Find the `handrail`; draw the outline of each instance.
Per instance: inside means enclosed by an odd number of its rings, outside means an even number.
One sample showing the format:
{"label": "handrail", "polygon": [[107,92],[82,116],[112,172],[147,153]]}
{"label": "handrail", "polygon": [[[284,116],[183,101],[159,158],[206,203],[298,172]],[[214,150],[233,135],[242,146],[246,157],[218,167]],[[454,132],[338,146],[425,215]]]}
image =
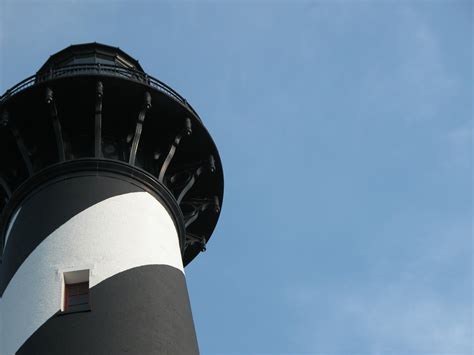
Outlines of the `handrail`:
{"label": "handrail", "polygon": [[169,86],[157,79],[141,71],[130,68],[119,67],[114,65],[95,63],[77,64],[56,68],[49,71],[40,72],[23,80],[6,91],[0,98],[0,105],[12,96],[34,85],[62,77],[67,77],[79,75],[100,75],[120,77],[137,82],[143,83],[151,87],[160,91],[179,102],[192,111],[196,117],[200,119],[198,114],[186,100]]}

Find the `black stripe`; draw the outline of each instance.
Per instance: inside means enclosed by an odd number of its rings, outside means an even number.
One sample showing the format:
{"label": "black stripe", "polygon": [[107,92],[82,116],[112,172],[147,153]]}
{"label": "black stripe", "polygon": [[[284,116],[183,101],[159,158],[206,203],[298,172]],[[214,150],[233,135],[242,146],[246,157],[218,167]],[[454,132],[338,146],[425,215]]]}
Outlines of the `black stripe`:
{"label": "black stripe", "polygon": [[[60,176],[58,180],[45,186],[38,188],[22,202],[21,210],[10,233],[3,255],[2,263],[0,269],[0,296],[3,294],[10,281],[18,269],[31,252],[49,235],[55,230],[77,214],[86,209],[108,198],[127,193],[143,191],[152,192],[132,177],[125,177],[109,172],[105,173],[98,171],[92,176],[87,172],[83,172],[70,176]],[[184,239],[184,232],[179,231],[184,228],[182,220],[176,213],[170,213],[173,217],[180,239]],[[170,212],[169,201],[165,202],[155,192],[155,196]],[[176,204],[174,211],[180,211]]]}
{"label": "black stripe", "polygon": [[91,311],[54,316],[42,325],[18,350],[17,355],[56,355],[95,354],[99,355],[126,354],[146,355],[151,354],[181,354],[190,355],[199,353],[184,274],[180,270],[164,265],[147,265],[122,272],[102,282],[91,289]]}

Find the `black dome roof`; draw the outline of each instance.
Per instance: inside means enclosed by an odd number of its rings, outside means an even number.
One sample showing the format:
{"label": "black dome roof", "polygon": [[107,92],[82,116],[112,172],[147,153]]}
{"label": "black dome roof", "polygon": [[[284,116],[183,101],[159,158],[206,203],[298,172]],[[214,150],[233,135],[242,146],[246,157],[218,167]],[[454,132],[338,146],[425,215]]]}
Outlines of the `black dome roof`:
{"label": "black dome roof", "polygon": [[123,51],[119,48],[95,42],[90,43],[76,44],[68,47],[50,56],[50,57],[39,70],[38,73],[45,72],[53,69],[70,65],[81,64],[96,64],[113,65],[144,72],[138,61]]}

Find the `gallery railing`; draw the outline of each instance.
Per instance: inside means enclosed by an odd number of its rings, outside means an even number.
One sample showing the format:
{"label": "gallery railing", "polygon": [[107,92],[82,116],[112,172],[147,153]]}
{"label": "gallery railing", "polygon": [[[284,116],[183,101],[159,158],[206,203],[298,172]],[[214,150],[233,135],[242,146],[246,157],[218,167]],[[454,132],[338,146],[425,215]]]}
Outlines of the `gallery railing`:
{"label": "gallery railing", "polygon": [[95,63],[89,64],[78,64],[55,68],[48,71],[40,72],[25,79],[8,90],[0,98],[0,104],[15,94],[24,90],[29,87],[48,81],[64,77],[69,77],[79,75],[98,75],[119,77],[138,82],[143,83],[162,92],[185,106],[194,113],[195,116],[199,118],[199,116],[188,102],[184,98],[171,88],[159,80],[143,72],[134,69],[121,67],[113,65]]}

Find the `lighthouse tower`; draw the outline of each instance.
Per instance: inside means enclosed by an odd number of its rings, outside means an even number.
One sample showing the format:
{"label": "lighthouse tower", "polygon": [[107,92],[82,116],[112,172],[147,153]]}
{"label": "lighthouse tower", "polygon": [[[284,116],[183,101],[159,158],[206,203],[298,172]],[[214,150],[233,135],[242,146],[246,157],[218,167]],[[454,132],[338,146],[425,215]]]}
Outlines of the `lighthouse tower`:
{"label": "lighthouse tower", "polygon": [[0,355],[22,354],[198,354],[198,348],[183,268],[204,250],[217,222],[223,197],[223,172],[217,149],[199,116],[185,99],[165,84],[145,73],[139,62],[118,48],[96,43],[72,45],[51,56],[38,71],[9,90],[0,99],[0,214],[1,257],[0,272]]}

